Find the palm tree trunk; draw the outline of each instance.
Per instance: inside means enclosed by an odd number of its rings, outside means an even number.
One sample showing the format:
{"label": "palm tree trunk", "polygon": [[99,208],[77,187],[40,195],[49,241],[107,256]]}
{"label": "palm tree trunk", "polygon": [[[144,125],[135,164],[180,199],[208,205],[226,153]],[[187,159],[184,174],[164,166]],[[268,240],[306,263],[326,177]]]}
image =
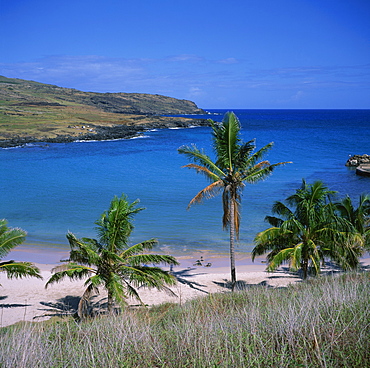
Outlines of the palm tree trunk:
{"label": "palm tree trunk", "polygon": [[108,290],[108,313],[111,314],[113,313],[114,306],[114,302],[113,297],[111,291]]}
{"label": "palm tree trunk", "polygon": [[234,248],[235,236],[235,204],[233,199],[231,197],[230,204],[230,256],[231,278],[231,288],[232,292],[234,291],[236,282],[236,278],[235,257],[235,252]]}
{"label": "palm tree trunk", "polygon": [[304,260],[303,265],[302,263],[303,268],[302,266],[303,270],[303,280],[306,280],[308,273],[308,260]]}

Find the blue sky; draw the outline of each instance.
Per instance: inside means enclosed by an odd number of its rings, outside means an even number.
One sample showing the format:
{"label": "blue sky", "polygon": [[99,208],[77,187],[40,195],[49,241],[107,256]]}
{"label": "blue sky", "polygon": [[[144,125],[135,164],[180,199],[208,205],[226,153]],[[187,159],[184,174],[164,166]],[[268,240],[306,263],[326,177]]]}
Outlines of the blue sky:
{"label": "blue sky", "polygon": [[31,80],[88,91],[105,92],[134,92],[160,94],[193,101],[202,108],[283,108],[370,108],[370,0],[362,0],[167,0],[63,0],[0,0],[0,75]]}

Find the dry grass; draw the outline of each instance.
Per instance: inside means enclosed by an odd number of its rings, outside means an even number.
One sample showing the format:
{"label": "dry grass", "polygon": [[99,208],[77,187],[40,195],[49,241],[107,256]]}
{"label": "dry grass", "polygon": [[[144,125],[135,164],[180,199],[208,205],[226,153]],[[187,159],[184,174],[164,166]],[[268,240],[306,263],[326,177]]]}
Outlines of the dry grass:
{"label": "dry grass", "polygon": [[128,310],[118,316],[103,317],[79,324],[71,320],[62,320],[45,323],[19,325],[1,329],[0,366],[5,367],[199,367],[363,367],[370,365],[370,277],[369,273],[343,275],[339,277],[320,277],[314,280],[280,289],[257,286],[243,292],[215,294],[193,300],[182,305],[165,304],[146,310]]}

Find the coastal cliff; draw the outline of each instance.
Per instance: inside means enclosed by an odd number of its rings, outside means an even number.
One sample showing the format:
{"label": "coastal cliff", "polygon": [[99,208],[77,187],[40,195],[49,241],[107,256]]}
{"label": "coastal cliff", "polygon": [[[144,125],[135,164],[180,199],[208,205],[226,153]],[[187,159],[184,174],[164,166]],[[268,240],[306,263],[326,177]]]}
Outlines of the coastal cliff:
{"label": "coastal cliff", "polygon": [[204,110],[198,108],[194,102],[155,94],[125,93],[103,93],[87,92],[24,80],[8,78],[0,76],[0,147],[10,147],[32,142],[68,142],[78,140],[101,140],[108,139],[129,138],[147,130],[173,127],[206,126],[211,125],[207,119],[192,119],[184,117],[174,117],[162,115],[188,115],[206,114]]}

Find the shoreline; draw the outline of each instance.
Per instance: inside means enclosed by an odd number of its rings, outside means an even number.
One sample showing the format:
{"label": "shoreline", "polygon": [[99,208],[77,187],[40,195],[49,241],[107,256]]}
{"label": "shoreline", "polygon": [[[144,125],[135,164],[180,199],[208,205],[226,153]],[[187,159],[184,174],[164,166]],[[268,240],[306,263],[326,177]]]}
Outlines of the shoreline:
{"label": "shoreline", "polygon": [[[230,273],[230,257],[228,252],[222,253],[217,253],[210,250],[173,253],[171,252],[165,252],[159,249],[154,249],[152,253],[164,254],[174,256],[181,265],[173,267],[175,272],[186,269],[194,269],[206,271],[208,273]],[[11,259],[22,262],[30,262],[36,264],[42,271],[49,270],[53,267],[62,264],[61,260],[68,259],[70,251],[69,246],[62,247],[58,244],[37,245],[21,244],[14,249],[7,255],[6,259]],[[248,271],[264,271],[266,267],[265,256],[259,256],[253,261],[252,261],[250,252],[237,252],[235,254],[235,261],[237,270],[241,267],[248,267]],[[196,264],[200,261],[201,265]],[[0,285],[1,283],[1,275],[0,277]]]}
{"label": "shoreline", "polygon": [[127,139],[133,138],[151,130],[162,129],[187,128],[194,127],[211,126],[208,120],[203,118],[195,119],[158,116],[154,118],[152,116],[147,118],[156,120],[143,123],[124,125],[123,124],[108,126],[89,124],[96,132],[77,135],[61,135],[54,137],[47,137],[43,136],[39,137],[33,136],[21,136],[15,135],[12,137],[0,139],[0,148],[8,148],[21,147],[27,144],[34,143],[70,143],[78,141],[105,141]]}

